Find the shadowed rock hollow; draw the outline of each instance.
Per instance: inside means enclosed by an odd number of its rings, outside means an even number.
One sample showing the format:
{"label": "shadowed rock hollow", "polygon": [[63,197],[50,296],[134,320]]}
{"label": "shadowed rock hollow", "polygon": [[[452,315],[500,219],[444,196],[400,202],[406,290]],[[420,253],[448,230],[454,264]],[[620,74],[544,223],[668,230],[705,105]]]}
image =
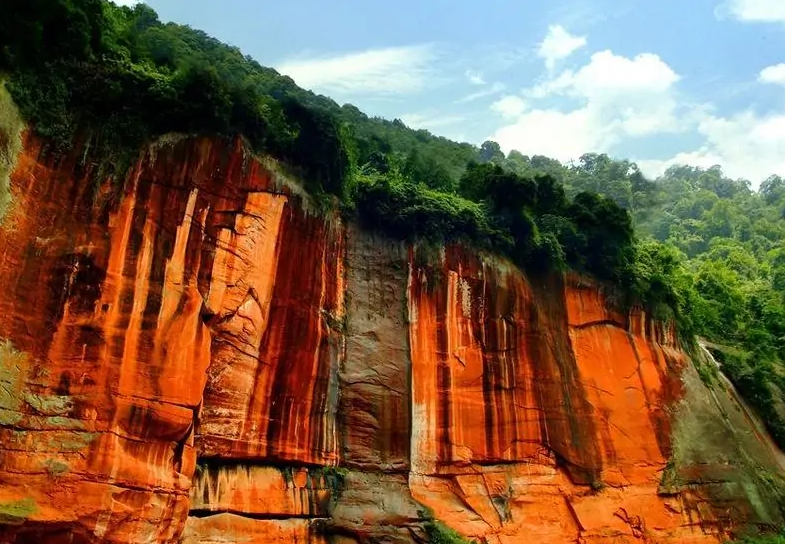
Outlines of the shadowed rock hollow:
{"label": "shadowed rock hollow", "polygon": [[781,470],[772,450],[724,387],[706,388],[669,327],[638,313],[618,314],[599,287],[578,277],[528,277],[507,262],[451,246],[424,260],[417,249],[368,233],[335,217],[317,214],[298,185],[281,174],[272,162],[254,157],[238,142],[192,138],[170,139],[144,150],[122,185],[104,182],[78,149],[58,157],[20,127],[4,126],[9,199],[0,237],[0,542],[21,544],[393,543],[425,542],[424,521],[433,517],[481,543],[719,543],[734,527],[781,523],[775,483]]}

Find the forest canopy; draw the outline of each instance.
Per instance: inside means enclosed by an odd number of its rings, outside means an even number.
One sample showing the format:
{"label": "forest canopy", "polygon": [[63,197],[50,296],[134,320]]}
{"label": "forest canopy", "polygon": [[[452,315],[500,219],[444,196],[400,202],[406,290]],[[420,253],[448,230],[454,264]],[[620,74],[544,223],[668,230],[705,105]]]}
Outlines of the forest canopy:
{"label": "forest canopy", "polygon": [[55,147],[68,147],[75,138],[91,139],[91,148],[114,167],[118,179],[140,146],[166,133],[179,132],[234,137],[242,135],[257,152],[272,155],[296,169],[311,193],[339,202],[343,211],[370,227],[401,239],[462,243],[504,254],[531,271],[575,270],[623,290],[627,304],[641,304],[659,317],[675,319],[685,341],[697,335],[709,340],[728,375],[763,416],[779,443],[785,444],[785,370],[785,180],[773,175],[754,192],[749,181],[730,179],[718,168],[673,167],[657,180],[648,180],[634,163],[590,152],[568,166],[546,157],[503,152],[494,141],[474,146],[408,128],[402,121],[368,117],[356,108],[301,89],[290,79],[195,29],[161,21],[148,6],[121,7],[104,0],[7,0],[0,26],[0,74],[28,122]]}
{"label": "forest canopy", "polygon": [[136,154],[143,143],[170,132],[246,137],[255,150],[271,155],[296,168],[312,193],[334,195],[343,203],[343,209],[373,227],[400,238],[466,243],[506,254],[522,266],[549,268],[569,267],[610,282],[625,284],[634,270],[633,230],[630,215],[609,197],[582,191],[570,200],[551,174],[519,173],[487,161],[482,150],[407,128],[402,122],[368,118],[352,105],[339,106],[331,100],[300,89],[295,83],[203,33],[181,25],[160,23],[155,11],[141,3],[130,9],[102,0],[11,0],[14,17],[3,21],[0,69],[10,74],[8,87],[23,113],[39,133],[58,145],[67,147],[75,137],[92,138],[92,148],[103,157],[112,157],[121,177],[124,156]]}

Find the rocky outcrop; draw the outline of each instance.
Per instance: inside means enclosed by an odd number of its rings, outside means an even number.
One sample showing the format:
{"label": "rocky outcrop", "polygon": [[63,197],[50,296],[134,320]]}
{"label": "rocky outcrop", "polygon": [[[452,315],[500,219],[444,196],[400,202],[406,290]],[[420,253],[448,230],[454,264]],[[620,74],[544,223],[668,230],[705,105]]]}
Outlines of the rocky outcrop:
{"label": "rocky outcrop", "polygon": [[330,330],[320,312],[339,311],[341,232],[295,205],[265,168],[237,146],[217,145],[207,140],[179,142],[143,154],[121,189],[96,180],[89,167],[77,164],[78,153],[64,159],[48,155],[40,143],[28,137],[12,178],[13,205],[0,236],[2,280],[0,334],[6,344],[3,371],[9,378],[2,428],[3,502],[26,501],[33,506],[32,519],[73,525],[88,539],[110,542],[171,542],[183,531],[197,454],[224,459],[259,457],[294,463],[326,464],[336,459],[335,408],[319,404],[314,399],[337,398],[335,382],[331,384]]}
{"label": "rocky outcrop", "polygon": [[424,521],[433,516],[467,536],[486,543],[718,542],[734,526],[782,522],[776,503],[779,467],[723,387],[706,388],[668,328],[639,314],[619,315],[600,288],[576,277],[531,277],[504,261],[453,246],[433,255],[368,233],[335,217],[315,212],[301,188],[269,161],[251,155],[240,142],[175,137],[145,149],[122,184],[103,179],[83,148],[58,156],[27,132],[9,158],[10,202],[0,232],[0,540],[6,543],[394,543],[426,542]]}
{"label": "rocky outcrop", "polygon": [[431,294],[422,291],[429,281],[414,277],[410,298],[419,302],[411,308],[414,414],[421,414],[412,437],[413,467],[410,486],[416,499],[432,508],[436,517],[485,542],[516,543],[525,535],[528,542],[716,542],[723,528],[709,502],[703,511],[679,492],[664,496],[658,489],[672,452],[669,411],[681,397],[679,376],[688,369],[684,355],[675,348],[673,334],[647,321],[643,315],[623,316],[608,310],[605,298],[595,285],[580,286],[578,278],[570,278],[565,286],[553,278],[527,279],[518,271],[456,253],[446,255],[446,274]]}

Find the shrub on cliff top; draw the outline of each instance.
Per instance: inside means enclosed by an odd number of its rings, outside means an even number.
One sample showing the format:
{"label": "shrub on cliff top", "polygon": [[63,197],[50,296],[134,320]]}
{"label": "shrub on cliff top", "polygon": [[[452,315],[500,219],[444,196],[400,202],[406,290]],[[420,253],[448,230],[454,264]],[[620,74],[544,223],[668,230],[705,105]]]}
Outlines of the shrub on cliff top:
{"label": "shrub on cliff top", "polygon": [[[542,269],[572,268],[610,282],[628,285],[634,256],[631,216],[611,199],[581,191],[570,201],[553,175],[519,175],[488,161],[496,155],[491,145],[477,152],[471,145],[456,144],[422,131],[411,131],[399,121],[370,120],[352,106],[339,107],[334,102],[301,90],[290,80],[242,55],[239,51],[188,27],[161,23],[154,11],[143,4],[125,8],[104,0],[11,0],[0,26],[0,71],[9,72],[9,89],[24,116],[42,136],[67,149],[76,136],[90,141],[88,148],[101,163],[110,163],[118,178],[143,144],[170,131],[247,138],[255,150],[273,155],[296,169],[313,195],[326,193],[342,197],[346,209],[358,213],[364,224],[398,238],[465,243],[506,254],[521,265]],[[486,163],[468,162],[476,158]]]}
{"label": "shrub on cliff top", "polygon": [[11,0],[0,27],[0,70],[10,72],[9,89],[23,114],[37,132],[62,148],[68,148],[76,134],[92,139],[92,147],[102,160],[116,163],[122,176],[123,156],[136,153],[145,142],[169,132],[177,132],[246,137],[257,151],[269,153],[301,169],[305,180],[315,188],[339,195],[350,168],[346,131],[336,117],[284,94],[276,99],[262,92],[266,72],[233,49],[189,28],[159,23],[156,12],[141,3],[132,8],[120,7],[103,0]]}
{"label": "shrub on cliff top", "polygon": [[433,190],[405,178],[395,169],[386,175],[377,172],[357,175],[352,190],[352,199],[362,223],[368,227],[383,231],[395,238],[409,240],[426,239],[442,243],[457,242],[474,242],[485,249],[511,247],[512,241],[508,234],[492,225],[484,207],[480,204],[453,194]]}
{"label": "shrub on cliff top", "polygon": [[376,164],[368,164],[354,175],[349,192],[351,205],[366,226],[383,231],[396,238],[411,240],[424,239],[435,242],[463,242],[506,255],[522,266],[539,270],[562,269],[568,266],[603,280],[620,283],[630,277],[635,256],[633,231],[629,215],[610,200],[590,193],[581,193],[570,203],[561,188],[550,176],[525,178],[492,165],[470,164],[460,183],[460,194],[432,189],[423,183],[416,183],[409,179],[393,159],[388,157],[383,162],[383,173]]}

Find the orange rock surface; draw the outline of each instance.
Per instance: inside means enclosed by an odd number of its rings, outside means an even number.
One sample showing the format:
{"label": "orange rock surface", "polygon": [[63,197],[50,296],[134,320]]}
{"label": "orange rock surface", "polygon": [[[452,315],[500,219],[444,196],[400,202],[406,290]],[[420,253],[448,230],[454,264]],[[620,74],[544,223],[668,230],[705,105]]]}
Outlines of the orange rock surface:
{"label": "orange rock surface", "polygon": [[452,247],[428,266],[414,257],[415,250],[314,212],[298,184],[280,175],[274,163],[252,156],[240,142],[175,137],[145,149],[124,182],[103,181],[96,164],[83,164],[84,149],[58,157],[28,133],[10,179],[12,201],[0,232],[0,544],[371,543],[424,543],[427,512],[482,543],[717,543],[734,524],[770,523],[780,515],[764,508],[766,493],[739,458],[774,466],[759,437],[739,438],[750,423],[734,413],[729,391],[707,392],[669,328],[640,314],[613,313],[601,289],[578,278],[528,277],[508,263]]}
{"label": "orange rock surface", "polygon": [[688,362],[676,346],[674,332],[637,314],[627,316],[612,312],[598,286],[581,286],[580,278],[570,278],[565,286],[551,277],[528,279],[517,270],[458,251],[448,251],[439,280],[433,281],[424,270],[415,271],[409,286],[413,405],[411,490],[416,500],[430,507],[437,518],[484,542],[510,544],[519,542],[648,543],[719,542],[724,533],[710,503],[692,500],[690,493],[661,494],[661,482],[671,457],[669,406],[679,400],[682,372]]}
{"label": "orange rock surface", "polygon": [[85,541],[118,542],[174,542],[182,532],[189,509],[189,491],[198,449],[205,456],[276,456],[290,462],[328,463],[336,458],[334,408],[317,403],[331,385],[329,352],[335,348],[324,314],[339,313],[341,231],[294,205],[270,172],[237,146],[204,140],[180,142],[144,153],[121,189],[103,184],[77,163],[78,153],[64,159],[47,155],[41,143],[28,136],[12,177],[13,206],[0,235],[0,276],[5,287],[0,294],[0,336],[6,343],[2,374],[15,388],[2,405],[0,503],[25,514],[26,524],[10,531],[22,542],[28,525],[39,523],[35,538],[45,539],[67,527]]}

